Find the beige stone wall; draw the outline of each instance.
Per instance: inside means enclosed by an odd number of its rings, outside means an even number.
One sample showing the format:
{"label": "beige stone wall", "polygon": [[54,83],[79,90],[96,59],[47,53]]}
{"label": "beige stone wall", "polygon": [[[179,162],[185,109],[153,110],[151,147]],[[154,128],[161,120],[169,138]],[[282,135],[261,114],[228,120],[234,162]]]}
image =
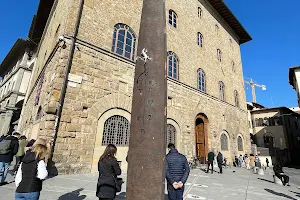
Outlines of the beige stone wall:
{"label": "beige stone wall", "polygon": [[[178,28],[174,29],[167,24],[168,51],[174,51],[179,57],[179,65],[180,81],[168,80],[168,95],[172,97],[168,102],[168,123],[176,124],[178,149],[189,157],[195,155],[195,119],[198,113],[204,113],[209,119],[208,133],[208,142],[209,148],[220,149],[220,136],[222,132],[226,132],[229,138],[229,151],[222,153],[231,161],[231,157],[237,154],[250,152],[250,141],[248,128],[246,106],[239,46],[236,41],[236,37],[224,23],[206,3],[201,4],[195,0],[191,2],[170,0],[167,4],[167,10],[172,9],[178,14]],[[54,160],[60,173],[70,173],[95,171],[97,161],[104,149],[101,145],[103,130],[104,114],[112,109],[125,111],[130,114],[134,72],[134,63],[110,52],[114,25],[118,23],[128,24],[138,36],[142,1],[138,0],[127,2],[121,0],[113,1],[106,1],[86,0],[85,4],[72,66],[71,73],[82,78],[82,83],[72,83],[68,86],[55,150]],[[38,129],[38,136],[50,138],[54,124],[55,116],[71,41],[67,40],[67,45],[65,49],[59,47],[46,68],[40,98],[39,105],[33,107],[37,92],[37,87],[34,88],[25,106],[25,112],[21,127],[24,132],[35,137],[36,129]],[[35,74],[36,78],[46,61],[48,53],[52,51],[57,39],[57,35],[70,34],[73,28],[79,1],[60,0],[50,21],[40,48]],[[205,69],[207,80],[207,94],[202,93],[197,90],[197,68]],[[226,89],[226,102],[218,101],[218,81],[224,81]],[[127,147],[121,147],[118,152],[117,158],[122,161],[122,170],[126,169],[125,155],[127,154]],[[244,152],[237,152],[237,138],[239,134],[243,136],[244,146]],[[239,92],[241,109],[233,106],[234,102],[233,93],[235,89]],[[197,45],[197,34],[198,30],[204,35],[204,46],[201,50]],[[223,51],[223,60],[221,64],[217,61],[217,47]],[[40,119],[36,119],[36,114],[40,105],[45,115]],[[197,16],[197,9],[200,5],[204,11],[201,20]],[[235,72],[232,71],[231,61],[236,63]],[[217,35],[215,29],[216,22],[220,28]],[[55,31],[60,23],[59,33]],[[228,42],[231,37],[232,43]]]}

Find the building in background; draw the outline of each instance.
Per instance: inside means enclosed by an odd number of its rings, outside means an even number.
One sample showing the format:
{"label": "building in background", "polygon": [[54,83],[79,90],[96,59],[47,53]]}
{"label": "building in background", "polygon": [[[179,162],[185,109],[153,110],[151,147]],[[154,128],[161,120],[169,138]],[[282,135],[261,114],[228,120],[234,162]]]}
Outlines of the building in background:
{"label": "building in background", "polygon": [[298,100],[298,104],[300,108],[300,66],[295,66],[297,67],[293,67],[289,69],[289,81],[290,85],[294,88],[297,94]]}
{"label": "building in background", "polygon": [[34,53],[35,45],[30,41],[26,41],[22,39],[18,39],[13,46],[2,62],[0,66],[0,74],[1,78],[0,85],[0,135],[4,135],[8,133],[17,130],[17,128],[24,100],[28,85],[30,80],[31,72],[33,68],[35,60]]}
{"label": "building in background", "polygon": [[[222,0],[201,0],[185,1],[166,1],[168,90],[167,131],[167,142],[175,143],[179,151],[190,157],[197,156],[204,162],[209,149],[221,150],[231,163],[233,156],[250,152],[250,139],[247,118],[247,112],[241,56],[240,45],[252,40],[250,36]],[[84,4],[80,20],[79,31],[74,52],[58,134],[53,159],[60,173],[90,172],[97,170],[97,163],[106,146],[110,143],[116,144],[118,148],[117,158],[121,161],[123,171],[127,168],[126,158],[130,133],[130,123],[135,61],[141,52],[136,52],[138,39],[142,6],[142,1],[131,1],[111,0],[103,1],[87,0]],[[48,17],[39,18],[48,20],[46,28],[41,39],[37,54],[37,59],[22,116],[21,132],[31,138],[42,137],[49,139],[52,137],[64,79],[64,75],[68,61],[76,19],[79,15],[79,1],[67,0],[47,1],[47,8],[53,7]],[[40,5],[39,10],[44,9]]]}
{"label": "building in background", "polygon": [[41,0],[39,6],[37,13],[34,16],[26,40],[20,39],[17,40],[12,48],[0,65],[0,74],[1,78],[0,85],[0,136],[9,133],[7,132],[19,131],[19,125],[21,122],[23,113],[22,108],[25,102],[26,105],[26,95],[30,87],[32,76],[32,71],[35,66],[36,57],[39,43],[42,37],[54,0]]}
{"label": "building in background", "polygon": [[278,157],[283,161],[285,165],[300,165],[299,150],[300,152],[300,115],[297,113],[285,107],[271,108],[265,108],[262,106],[253,106],[251,107],[248,103],[248,108],[251,115],[251,127],[250,132],[252,140],[252,143],[256,145],[258,154],[261,156],[263,163],[265,162],[265,157],[269,157],[275,162]]}

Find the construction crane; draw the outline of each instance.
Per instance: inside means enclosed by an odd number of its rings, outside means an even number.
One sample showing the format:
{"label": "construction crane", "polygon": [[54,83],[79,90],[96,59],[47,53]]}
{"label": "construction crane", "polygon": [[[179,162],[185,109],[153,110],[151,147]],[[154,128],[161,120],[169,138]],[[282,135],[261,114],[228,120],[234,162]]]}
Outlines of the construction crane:
{"label": "construction crane", "polygon": [[268,88],[264,85],[261,85],[254,83],[252,79],[249,80],[251,81],[245,81],[245,84],[247,84],[251,86],[252,92],[252,102],[255,103],[256,103],[256,96],[255,87],[259,87],[260,88],[264,91]]}

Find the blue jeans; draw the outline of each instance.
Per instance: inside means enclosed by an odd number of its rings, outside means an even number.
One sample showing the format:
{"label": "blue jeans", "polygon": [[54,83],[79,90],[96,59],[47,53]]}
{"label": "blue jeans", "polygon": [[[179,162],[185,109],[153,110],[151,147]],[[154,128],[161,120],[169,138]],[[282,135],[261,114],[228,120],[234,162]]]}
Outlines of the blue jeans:
{"label": "blue jeans", "polygon": [[174,187],[168,183],[167,185],[168,195],[168,199],[171,200],[183,200],[184,188],[185,187],[178,189],[174,189]]}
{"label": "blue jeans", "polygon": [[15,200],[39,200],[40,192],[32,192],[30,193],[15,193]]}
{"label": "blue jeans", "polygon": [[1,162],[0,163],[0,170],[1,172],[4,167],[4,169],[2,175],[1,183],[4,182],[7,176],[10,165],[10,161],[9,163]]}

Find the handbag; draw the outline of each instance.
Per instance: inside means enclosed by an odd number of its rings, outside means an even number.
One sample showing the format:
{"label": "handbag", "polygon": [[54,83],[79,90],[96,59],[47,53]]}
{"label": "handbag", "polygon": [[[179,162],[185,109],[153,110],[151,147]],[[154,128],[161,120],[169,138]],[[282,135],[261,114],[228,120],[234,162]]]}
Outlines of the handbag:
{"label": "handbag", "polygon": [[115,180],[116,184],[116,190],[117,192],[121,192],[122,188],[122,185],[124,182],[122,178],[118,178],[118,176]]}

